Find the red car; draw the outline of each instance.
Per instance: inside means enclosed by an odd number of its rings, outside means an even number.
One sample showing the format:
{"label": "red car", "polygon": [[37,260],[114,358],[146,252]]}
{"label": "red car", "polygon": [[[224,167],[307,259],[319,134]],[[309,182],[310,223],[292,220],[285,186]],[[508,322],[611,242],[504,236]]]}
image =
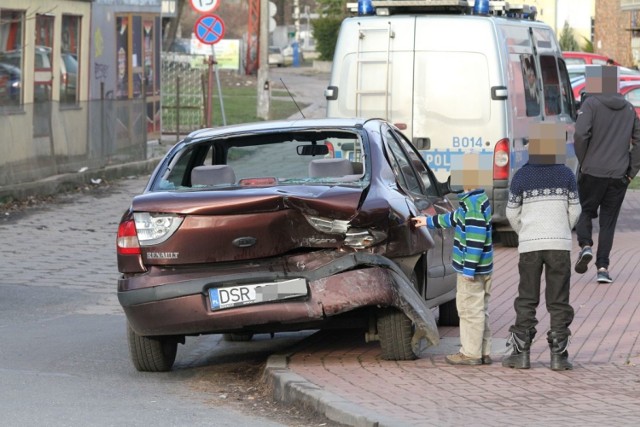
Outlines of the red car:
{"label": "red car", "polygon": [[397,360],[414,359],[421,339],[437,344],[439,336],[432,308],[439,307],[439,324],[456,326],[459,320],[455,304],[455,273],[451,265],[453,230],[432,231],[413,227],[410,220],[414,215],[445,213],[455,209],[444,194],[452,191],[448,183],[439,183],[419,153],[398,129],[383,119],[319,119],[248,124],[195,131],[169,151],[153,173],[143,193],[135,197],[120,221],[117,239],[118,297],[126,315],[131,359],[139,371],[167,371],[175,361],[177,345],[188,336],[223,333],[230,340],[249,340],[253,334],[340,327],[361,328],[369,340],[380,340],[383,358]]}
{"label": "red car", "polygon": [[[585,78],[577,79],[572,81],[572,88],[574,95],[574,99],[579,102],[581,101],[583,93],[585,92]],[[631,82],[636,81],[640,82],[640,74],[633,74],[627,75],[622,73],[619,77],[620,85],[622,86],[624,82]]]}
{"label": "red car", "polygon": [[636,111],[636,113],[640,118],[640,79],[637,81],[631,81],[622,83],[620,88],[620,92],[625,98],[628,101],[633,105]]}
{"label": "red car", "polygon": [[[606,56],[601,55],[593,53],[569,51],[565,51],[561,53],[565,59],[566,65],[581,65],[607,65],[609,60],[612,60],[612,59]],[[620,65],[619,63],[613,60],[613,61],[613,65]]]}

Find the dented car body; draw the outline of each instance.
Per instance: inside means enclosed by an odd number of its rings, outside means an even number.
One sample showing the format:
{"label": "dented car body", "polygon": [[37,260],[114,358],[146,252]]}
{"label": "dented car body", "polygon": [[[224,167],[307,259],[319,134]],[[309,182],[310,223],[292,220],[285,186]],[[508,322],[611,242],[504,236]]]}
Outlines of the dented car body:
{"label": "dented car body", "polygon": [[118,297],[126,315],[131,356],[137,370],[160,371],[171,369],[178,345],[185,337],[219,332],[232,339],[249,339],[253,334],[346,326],[364,329],[368,339],[380,339],[384,358],[409,359],[415,356],[420,339],[438,343],[438,333],[432,308],[440,307],[440,323],[457,324],[455,305],[455,273],[451,266],[453,235],[449,230],[414,229],[409,219],[417,214],[432,215],[454,209],[445,196],[449,185],[438,183],[416,150],[396,128],[383,120],[321,119],[248,124],[193,132],[170,150],[155,170],[142,194],[135,197],[122,218],[118,232],[117,247],[119,272]]}

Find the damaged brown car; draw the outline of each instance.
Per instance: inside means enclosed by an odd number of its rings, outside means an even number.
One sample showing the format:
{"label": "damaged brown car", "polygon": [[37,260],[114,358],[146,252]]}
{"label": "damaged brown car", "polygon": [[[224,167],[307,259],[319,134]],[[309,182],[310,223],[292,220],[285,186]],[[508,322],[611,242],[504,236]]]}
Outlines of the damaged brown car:
{"label": "damaged brown car", "polygon": [[253,334],[341,327],[361,328],[369,340],[380,340],[383,358],[398,360],[414,359],[422,338],[432,345],[439,341],[434,308],[439,307],[439,324],[454,325],[459,321],[455,305],[455,273],[451,266],[453,232],[411,227],[410,217],[420,214],[434,215],[454,209],[444,194],[451,191],[448,183],[439,183],[410,142],[391,123],[376,119],[310,119],[294,121],[266,122],[195,131],[173,147],[155,169],[142,195],[136,196],[120,222],[117,236],[118,296],[127,318],[130,355],[139,371],[167,371],[175,361],[177,347],[188,336],[223,333],[227,339],[250,340]]}

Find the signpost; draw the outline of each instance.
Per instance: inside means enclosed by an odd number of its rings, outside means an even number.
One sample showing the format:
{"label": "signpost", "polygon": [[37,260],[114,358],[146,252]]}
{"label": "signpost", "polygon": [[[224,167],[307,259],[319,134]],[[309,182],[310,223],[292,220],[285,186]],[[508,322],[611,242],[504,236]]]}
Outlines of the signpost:
{"label": "signpost", "polygon": [[224,36],[225,30],[225,26],[223,21],[219,16],[211,14],[219,5],[219,0],[190,0],[191,5],[194,10],[205,15],[197,19],[194,26],[194,33],[197,39],[204,44],[211,45],[211,55],[207,58],[208,72],[207,98],[205,112],[205,121],[207,128],[212,126],[211,112],[212,96],[212,72],[215,71],[223,124],[226,125],[226,121],[219,77],[216,65],[214,44],[218,43]]}
{"label": "signpost", "polygon": [[194,31],[196,38],[203,43],[212,45],[218,42],[223,38],[225,31],[224,23],[220,17],[216,15],[204,15],[197,19],[195,24]]}
{"label": "signpost", "polygon": [[190,0],[191,5],[194,10],[199,13],[203,13],[204,14],[212,12],[219,6],[219,0]]}

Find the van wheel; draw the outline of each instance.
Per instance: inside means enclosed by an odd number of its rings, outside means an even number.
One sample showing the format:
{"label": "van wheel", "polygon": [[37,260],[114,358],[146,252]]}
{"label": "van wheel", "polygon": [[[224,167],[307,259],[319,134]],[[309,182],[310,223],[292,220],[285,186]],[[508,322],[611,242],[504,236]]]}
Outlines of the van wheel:
{"label": "van wheel", "polygon": [[501,232],[499,233],[500,241],[504,247],[517,247],[519,242],[517,233],[514,231],[504,231],[506,232]]}
{"label": "van wheel", "polygon": [[379,310],[377,314],[377,329],[382,351],[381,357],[386,360],[412,360],[417,357],[413,352],[411,343],[414,329],[411,320],[401,311],[395,308],[385,308]]}
{"label": "van wheel", "polygon": [[458,327],[460,319],[458,313],[455,299],[444,303],[439,306],[439,313],[438,326],[451,326]]}
{"label": "van wheel", "polygon": [[227,333],[223,334],[223,340],[230,342],[247,342],[251,340],[254,334],[252,333]]}
{"label": "van wheel", "polygon": [[129,348],[131,360],[138,371],[145,372],[163,372],[171,370],[173,364],[176,358],[178,341],[175,337],[151,337],[141,336],[135,333],[128,323],[127,325],[127,331]]}

